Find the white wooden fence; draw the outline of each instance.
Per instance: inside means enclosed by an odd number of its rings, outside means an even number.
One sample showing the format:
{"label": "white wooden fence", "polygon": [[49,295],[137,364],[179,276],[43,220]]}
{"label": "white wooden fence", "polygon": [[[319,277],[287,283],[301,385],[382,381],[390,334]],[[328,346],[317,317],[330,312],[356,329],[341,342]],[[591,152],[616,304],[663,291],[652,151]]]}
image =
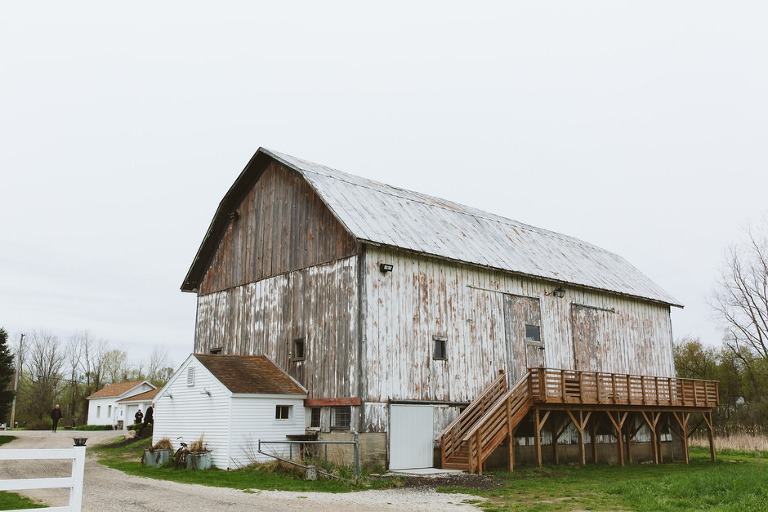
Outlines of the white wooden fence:
{"label": "white wooden fence", "polygon": [[[54,507],[34,509],[43,512],[81,512],[83,488],[83,481],[86,447],[81,445],[66,449],[0,449],[0,460],[38,460],[67,459],[72,460],[72,473],[71,477],[49,478],[37,478],[0,480],[0,491],[13,491],[35,489],[60,488],[70,488],[70,494],[69,505],[62,507]],[[10,512],[22,512],[20,511],[6,511]]]}

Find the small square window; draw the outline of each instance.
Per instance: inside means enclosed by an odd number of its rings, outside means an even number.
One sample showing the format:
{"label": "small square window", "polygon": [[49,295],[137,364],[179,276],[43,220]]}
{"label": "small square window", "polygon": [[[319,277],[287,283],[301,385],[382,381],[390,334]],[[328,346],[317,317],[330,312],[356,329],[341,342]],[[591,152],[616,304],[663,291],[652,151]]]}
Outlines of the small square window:
{"label": "small square window", "polygon": [[318,407],[311,408],[311,412],[310,427],[313,428],[319,428],[321,420],[321,409],[322,408]]}
{"label": "small square window", "polygon": [[293,340],[292,349],[292,361],[301,361],[305,360],[305,338],[297,338]]}
{"label": "small square window", "polygon": [[433,359],[440,360],[447,360],[447,338],[443,337],[435,336],[433,339],[434,350],[433,353]]}
{"label": "small square window", "polygon": [[290,412],[291,406],[285,405],[276,405],[275,420],[290,420]]}
{"label": "small square window", "polygon": [[337,406],[332,408],[332,421],[331,428],[340,429],[349,429],[351,424],[351,410],[350,406]]}
{"label": "small square window", "polygon": [[526,324],[525,329],[526,341],[531,342],[540,343],[541,341],[540,330],[540,326],[530,325]]}
{"label": "small square window", "polygon": [[195,368],[193,367],[189,367],[187,373],[187,385],[190,386],[194,386],[195,380]]}

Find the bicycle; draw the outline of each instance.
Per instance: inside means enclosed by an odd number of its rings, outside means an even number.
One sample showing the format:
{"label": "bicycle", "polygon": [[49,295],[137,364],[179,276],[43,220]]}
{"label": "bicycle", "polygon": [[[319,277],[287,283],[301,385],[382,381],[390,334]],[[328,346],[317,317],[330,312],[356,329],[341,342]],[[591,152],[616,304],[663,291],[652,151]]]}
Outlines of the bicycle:
{"label": "bicycle", "polygon": [[187,448],[187,443],[183,442],[183,436],[179,436],[176,440],[181,440],[178,448],[174,455],[174,468],[185,468],[186,464],[187,454],[190,452]]}

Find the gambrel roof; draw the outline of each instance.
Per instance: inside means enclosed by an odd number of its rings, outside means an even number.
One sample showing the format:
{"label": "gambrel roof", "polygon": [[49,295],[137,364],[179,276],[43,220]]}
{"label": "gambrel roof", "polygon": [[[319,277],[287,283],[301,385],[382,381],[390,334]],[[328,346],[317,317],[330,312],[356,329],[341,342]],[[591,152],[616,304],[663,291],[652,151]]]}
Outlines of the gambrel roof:
{"label": "gambrel roof", "polygon": [[567,284],[641,298],[670,305],[681,306],[679,302],[620,256],[575,238],[531,226],[471,207],[352,175],[271,150],[260,148],[243,171],[222,201],[182,287],[183,291],[194,291],[205,272],[218,242],[228,222],[228,212],[234,211],[269,163],[274,160],[296,171],[306,180],[337,219],[358,242],[394,247],[440,258]]}

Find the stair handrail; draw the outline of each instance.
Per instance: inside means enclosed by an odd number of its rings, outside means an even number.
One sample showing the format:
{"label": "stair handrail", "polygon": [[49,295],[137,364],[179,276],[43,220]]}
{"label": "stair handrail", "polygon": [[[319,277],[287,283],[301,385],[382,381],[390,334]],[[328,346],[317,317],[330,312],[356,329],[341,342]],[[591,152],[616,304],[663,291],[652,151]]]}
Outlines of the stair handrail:
{"label": "stair handrail", "polygon": [[526,394],[529,394],[528,388],[531,375],[531,371],[528,371],[524,377],[512,388],[505,393],[474,425],[461,439],[462,443],[468,442],[477,432],[477,430],[483,426],[486,420],[496,413],[499,408],[506,405],[507,400],[519,392],[521,388],[526,388]]}
{"label": "stair handrail", "polygon": [[441,439],[453,429],[461,420],[465,416],[484,399],[486,395],[496,388],[500,380],[506,379],[506,375],[503,370],[499,370],[499,375],[492,383],[485,388],[484,392],[480,394],[477,398],[470,403],[465,410],[454,419],[439,435],[435,437],[436,441]]}

